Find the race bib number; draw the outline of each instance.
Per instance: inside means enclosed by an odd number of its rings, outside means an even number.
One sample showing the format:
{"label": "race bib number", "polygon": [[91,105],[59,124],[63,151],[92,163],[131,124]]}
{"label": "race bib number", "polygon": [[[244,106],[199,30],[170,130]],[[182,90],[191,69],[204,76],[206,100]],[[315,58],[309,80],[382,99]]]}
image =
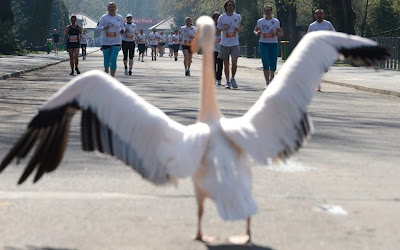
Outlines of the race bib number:
{"label": "race bib number", "polygon": [[117,33],[115,32],[106,32],[106,37],[109,38],[116,38],[117,37]]}
{"label": "race bib number", "polygon": [[69,42],[78,42],[78,36],[76,35],[73,35],[69,36]]}
{"label": "race bib number", "polygon": [[236,32],[226,32],[226,38],[232,38],[236,37]]}
{"label": "race bib number", "polygon": [[126,34],[126,36],[125,34],[126,38],[131,39],[133,39],[134,35],[132,34]]}
{"label": "race bib number", "polygon": [[216,44],[220,44],[221,40],[221,38],[217,38],[215,42]]}
{"label": "race bib number", "polygon": [[267,39],[268,38],[273,38],[276,36],[274,34],[270,33],[263,33],[263,38]]}

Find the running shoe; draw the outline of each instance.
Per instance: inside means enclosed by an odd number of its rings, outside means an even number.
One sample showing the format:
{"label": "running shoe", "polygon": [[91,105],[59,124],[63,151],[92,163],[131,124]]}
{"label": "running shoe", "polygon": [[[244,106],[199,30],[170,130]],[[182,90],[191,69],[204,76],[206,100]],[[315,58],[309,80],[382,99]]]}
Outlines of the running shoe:
{"label": "running shoe", "polygon": [[185,76],[188,76],[188,70],[185,70]]}
{"label": "running shoe", "polygon": [[231,83],[229,82],[227,82],[225,86],[225,89],[231,89]]}
{"label": "running shoe", "polygon": [[175,58],[175,62],[176,61],[179,59]]}
{"label": "running shoe", "polygon": [[141,61],[142,62],[144,62],[143,57]]}
{"label": "running shoe", "polygon": [[129,70],[129,75],[132,75],[132,70]]}
{"label": "running shoe", "polygon": [[220,86],[221,86],[221,80],[217,80],[217,85]]}
{"label": "running shoe", "polygon": [[188,74],[189,77],[190,75],[190,70],[187,70]]}
{"label": "running shoe", "polygon": [[128,75],[128,70],[129,69],[125,68],[124,73],[126,75]]}
{"label": "running shoe", "polygon": [[80,74],[80,72],[78,68],[76,66],[75,70],[77,74]]}
{"label": "running shoe", "polygon": [[237,89],[238,87],[238,86],[234,78],[231,78],[231,84],[234,89]]}
{"label": "running shoe", "polygon": [[72,70],[70,74],[72,77],[74,75],[74,71]]}

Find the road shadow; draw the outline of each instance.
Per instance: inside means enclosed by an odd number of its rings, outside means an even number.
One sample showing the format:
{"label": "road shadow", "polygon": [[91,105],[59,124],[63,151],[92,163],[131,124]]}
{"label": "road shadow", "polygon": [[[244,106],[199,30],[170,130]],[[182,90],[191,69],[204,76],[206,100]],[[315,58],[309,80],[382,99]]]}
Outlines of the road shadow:
{"label": "road shadow", "polygon": [[27,245],[26,248],[23,248],[9,247],[10,246],[4,247],[4,250],[77,250],[79,249],[63,248],[55,248],[47,246],[42,246],[42,247]]}
{"label": "road shadow", "polygon": [[225,244],[215,245],[211,245],[205,244],[208,250],[274,250],[274,249],[269,247],[257,245],[255,244],[239,245]]}

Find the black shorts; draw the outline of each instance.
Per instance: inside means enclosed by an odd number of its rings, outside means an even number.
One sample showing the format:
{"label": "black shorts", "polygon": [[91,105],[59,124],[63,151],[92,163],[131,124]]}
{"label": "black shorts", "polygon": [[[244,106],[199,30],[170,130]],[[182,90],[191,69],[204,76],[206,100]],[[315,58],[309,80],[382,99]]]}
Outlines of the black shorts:
{"label": "black shorts", "polygon": [[80,43],[78,42],[74,42],[70,43],[72,42],[67,42],[67,49],[71,49],[74,48],[72,49],[79,48],[80,48]]}
{"label": "black shorts", "polygon": [[191,48],[191,46],[183,45],[182,46],[182,51],[187,50],[188,50],[189,53],[192,53]]}
{"label": "black shorts", "polygon": [[162,46],[165,46],[165,43],[161,43],[158,45]]}
{"label": "black shorts", "polygon": [[144,53],[146,49],[146,48],[145,44],[138,44],[138,48],[140,53]]}
{"label": "black shorts", "polygon": [[178,52],[179,50],[180,44],[173,44],[172,47],[174,51],[174,52]]}
{"label": "black shorts", "polygon": [[124,57],[123,60],[127,60],[128,56],[128,52],[129,54],[129,59],[133,59],[135,46],[135,42],[134,41],[130,42],[122,40],[122,49]]}
{"label": "black shorts", "polygon": [[82,49],[87,47],[87,44],[81,44],[81,47]]}

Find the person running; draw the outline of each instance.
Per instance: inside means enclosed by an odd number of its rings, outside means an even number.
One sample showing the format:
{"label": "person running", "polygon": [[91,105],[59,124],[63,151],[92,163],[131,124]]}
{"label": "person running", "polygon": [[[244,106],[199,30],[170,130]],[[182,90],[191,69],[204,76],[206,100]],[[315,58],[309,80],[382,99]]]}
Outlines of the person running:
{"label": "person running", "polygon": [[107,74],[111,68],[111,75],[115,76],[117,65],[117,59],[118,55],[121,45],[122,40],[121,35],[123,33],[124,25],[123,17],[117,13],[117,5],[113,2],[108,3],[108,13],[103,15],[100,20],[96,28],[97,31],[102,31],[101,40],[101,45],[103,53],[104,63],[104,68]]}
{"label": "person running", "polygon": [[87,51],[86,52],[87,47],[88,37],[87,33],[85,29],[83,29],[83,31],[81,35],[81,43],[82,55],[82,59],[84,60],[86,59]]}
{"label": "person running", "polygon": [[173,41],[172,39],[174,32],[170,31],[172,32],[167,36],[167,40],[169,51],[169,56],[172,60],[173,53],[174,55],[173,46]]}
{"label": "person running", "polygon": [[[214,54],[216,77],[217,85],[221,85],[222,76],[223,64],[223,60],[219,58],[218,57],[220,51],[221,33],[220,31],[216,30],[215,43],[214,50]],[[214,21],[216,26],[217,26],[217,21],[220,15],[220,13],[219,12],[215,12],[212,17]]]}
{"label": "person running", "polygon": [[[325,20],[325,14],[324,10],[320,9],[318,9],[314,12],[314,16],[316,20],[308,26],[308,32],[310,32],[322,30],[326,30],[335,31],[335,29],[330,21]],[[321,86],[320,84],[316,90],[319,92],[321,92]]]}
{"label": "person running", "polygon": [[279,20],[273,17],[272,13],[273,11],[271,6],[267,5],[264,8],[264,17],[258,20],[256,26],[253,31],[256,36],[260,36],[259,41],[259,51],[263,65],[263,69],[264,75],[266,82],[266,88],[274,77],[277,65],[278,49],[278,37],[283,37],[283,31],[280,24]]}
{"label": "person running", "polygon": [[[225,88],[230,90],[231,84],[234,89],[238,88],[235,78],[236,73],[237,69],[237,63],[239,55],[239,37],[238,33],[242,30],[241,20],[241,16],[234,12],[235,8],[235,3],[231,0],[227,0],[224,5],[225,13],[220,16],[217,21],[217,30],[222,32],[221,35],[220,52],[218,57],[224,61],[224,71],[227,82]],[[231,71],[232,77],[229,81],[230,73],[230,66],[229,55],[232,59],[232,66]]]}
{"label": "person running", "polygon": [[156,32],[156,28],[153,28],[152,30],[152,34],[151,32],[148,37],[149,37],[150,42],[151,50],[152,61],[156,61],[157,52],[158,44],[160,39],[160,35]]}
{"label": "person running", "polygon": [[139,34],[137,36],[137,41],[138,45],[139,55],[138,61],[140,61],[140,56],[141,58],[141,62],[144,62],[144,59],[143,59],[146,48],[146,41],[147,41],[146,36],[143,32],[143,29],[141,29]]}
{"label": "person running", "polygon": [[179,41],[181,41],[181,37],[178,30],[175,30],[175,32],[172,36],[173,47],[174,55],[174,60],[177,61],[178,59],[178,54],[181,42]]}
{"label": "person running", "polygon": [[[132,22],[132,14],[127,14],[127,23],[125,23],[124,28],[124,32],[122,38],[122,49],[124,57],[123,56],[124,70],[125,75],[132,75],[133,60],[135,47],[135,40],[136,26],[137,25]],[[128,53],[129,55],[129,72],[128,70],[127,61],[128,57]]]}
{"label": "person running", "polygon": [[79,38],[82,33],[82,27],[79,26],[76,22],[77,18],[74,15],[70,17],[71,24],[66,27],[64,31],[65,35],[67,38],[67,50],[69,54],[70,63],[71,71],[70,75],[74,75],[74,67],[77,74],[81,74],[78,68],[79,58],[80,42]]}
{"label": "person running", "polygon": [[190,17],[186,17],[185,20],[185,25],[181,27],[182,41],[181,39],[183,54],[184,54],[184,58],[185,76],[190,76],[190,67],[192,62],[192,58],[191,43],[194,37],[196,29],[195,28],[192,24],[192,18]]}
{"label": "person running", "polygon": [[53,47],[55,55],[58,55],[58,49],[60,42],[60,34],[59,34],[57,29],[55,29],[53,30],[52,39]]}
{"label": "person running", "polygon": [[167,36],[163,34],[165,33],[161,31],[160,34],[160,42],[159,51],[160,57],[163,57],[163,55],[165,52],[165,47],[167,40]]}

